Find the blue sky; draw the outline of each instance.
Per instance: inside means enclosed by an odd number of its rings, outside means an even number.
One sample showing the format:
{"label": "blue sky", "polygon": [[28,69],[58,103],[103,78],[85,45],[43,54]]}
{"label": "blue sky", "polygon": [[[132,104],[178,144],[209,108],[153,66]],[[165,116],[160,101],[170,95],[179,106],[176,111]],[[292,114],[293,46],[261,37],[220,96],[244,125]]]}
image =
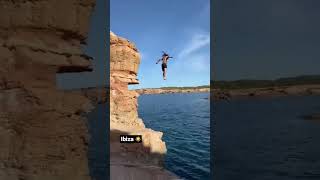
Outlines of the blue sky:
{"label": "blue sky", "polygon": [[[157,1],[143,0],[110,0],[110,28],[114,33],[127,39],[135,43],[141,55],[141,63],[139,69],[138,76],[140,83],[139,85],[131,86],[131,88],[145,88],[169,86],[193,86],[209,84],[210,78],[210,0],[190,0],[186,1],[168,0]],[[161,64],[155,64],[156,60],[160,58],[162,54],[162,49],[174,57],[168,64],[167,75],[167,79],[165,82],[162,78]]]}
{"label": "blue sky", "polygon": [[[320,46],[320,25],[318,21],[320,17],[320,1],[316,0],[305,1],[295,0],[271,0],[267,1],[245,0],[225,0],[216,2],[216,32],[217,40],[216,57],[212,62],[215,77],[211,78],[217,80],[233,80],[246,78],[253,79],[270,79],[307,74],[320,74],[319,50]],[[111,30],[119,35],[127,38],[136,44],[142,55],[142,61],[139,71],[140,87],[181,86],[203,85],[209,82],[209,24],[210,20],[209,13],[209,0],[190,0],[184,1],[172,0],[158,1],[136,0],[111,0]],[[94,72],[61,74],[57,76],[58,86],[64,88],[73,88],[99,86],[106,85],[109,76],[105,74],[109,64],[106,60],[108,56],[105,40],[107,35],[109,18],[105,0],[97,0],[97,5],[91,17],[88,44],[84,49],[86,53],[94,58],[93,62]],[[162,49],[167,51],[175,58],[168,64],[168,81],[163,81],[161,75],[161,67],[154,62],[161,56]]]}
{"label": "blue sky", "polygon": [[320,62],[319,58],[320,40],[320,13],[319,9],[320,5],[320,0],[310,0],[306,1],[300,0],[270,0],[266,1],[248,0],[221,0],[216,2],[216,33],[217,41],[216,58],[213,63],[216,77],[213,79],[222,80],[251,79],[273,79],[281,77],[315,74],[320,74]]}

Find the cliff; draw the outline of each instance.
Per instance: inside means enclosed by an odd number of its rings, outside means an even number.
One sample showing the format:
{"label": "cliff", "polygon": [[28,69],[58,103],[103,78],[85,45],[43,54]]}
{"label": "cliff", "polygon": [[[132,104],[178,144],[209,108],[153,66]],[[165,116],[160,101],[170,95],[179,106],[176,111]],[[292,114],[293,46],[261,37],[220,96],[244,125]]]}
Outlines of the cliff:
{"label": "cliff", "polygon": [[[163,158],[166,152],[166,145],[161,139],[163,134],[148,128],[146,128],[142,120],[138,116],[137,108],[138,106],[137,102],[138,92],[128,90],[128,85],[133,84],[138,84],[137,74],[140,61],[140,56],[137,49],[134,44],[123,38],[117,36],[110,31],[110,151],[111,179],[171,179],[175,176],[173,176],[162,168]],[[124,134],[142,135],[142,143],[130,144],[124,144],[119,142],[119,135],[126,135]]]}
{"label": "cliff", "polygon": [[102,104],[109,102],[109,95],[108,97],[109,91],[109,87],[88,87],[90,88],[85,88],[69,90],[69,92],[74,92],[83,94],[86,98],[90,99],[90,100],[93,105]]}
{"label": "cliff", "polygon": [[56,88],[56,73],[91,71],[91,58],[82,53],[81,46],[87,37],[88,25],[91,12],[95,4],[95,0],[70,0],[66,1],[46,0],[37,1],[33,0],[16,1],[2,0],[0,4],[0,109],[0,179],[7,180],[69,180],[73,179],[80,180],[86,180],[90,179],[89,175],[87,155],[88,135],[85,120],[82,116],[82,112],[87,112],[91,107],[90,101],[80,93],[65,92]]}

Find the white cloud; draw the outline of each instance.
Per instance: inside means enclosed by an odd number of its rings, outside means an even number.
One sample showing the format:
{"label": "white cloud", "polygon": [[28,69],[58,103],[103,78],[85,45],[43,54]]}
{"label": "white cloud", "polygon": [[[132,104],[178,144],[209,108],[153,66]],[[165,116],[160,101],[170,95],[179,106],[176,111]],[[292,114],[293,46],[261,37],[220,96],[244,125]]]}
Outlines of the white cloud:
{"label": "white cloud", "polygon": [[210,44],[210,37],[209,33],[197,33],[193,35],[190,41],[178,55],[178,59],[181,59],[187,56],[189,56],[196,52],[202,48]]}
{"label": "white cloud", "polygon": [[174,64],[177,66],[179,66],[180,71],[182,71],[192,73],[205,73],[210,71],[210,57],[208,53],[200,53],[191,55],[187,58],[185,58],[178,63]]}
{"label": "white cloud", "polygon": [[[206,32],[204,32],[198,29],[197,31],[190,36],[191,37],[183,48],[178,54],[176,60],[173,61],[173,67],[176,71],[180,72],[185,71],[183,72],[197,73],[210,71],[210,52],[208,48],[206,47],[210,45],[210,34]],[[203,49],[206,48],[205,52]]]}

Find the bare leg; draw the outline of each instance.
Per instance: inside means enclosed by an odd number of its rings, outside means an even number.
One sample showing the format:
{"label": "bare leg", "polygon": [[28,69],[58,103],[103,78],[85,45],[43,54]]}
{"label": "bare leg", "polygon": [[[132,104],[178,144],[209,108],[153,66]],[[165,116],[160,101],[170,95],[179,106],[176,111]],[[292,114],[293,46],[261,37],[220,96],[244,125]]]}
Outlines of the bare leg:
{"label": "bare leg", "polygon": [[166,80],[166,69],[168,68],[164,68],[163,75],[163,79]]}

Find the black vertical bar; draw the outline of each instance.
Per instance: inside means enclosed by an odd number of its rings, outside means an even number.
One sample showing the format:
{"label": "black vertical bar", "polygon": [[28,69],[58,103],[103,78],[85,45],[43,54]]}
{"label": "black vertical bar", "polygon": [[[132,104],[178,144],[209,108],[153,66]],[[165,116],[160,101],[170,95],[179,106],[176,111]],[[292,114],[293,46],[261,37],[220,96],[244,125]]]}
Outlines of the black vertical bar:
{"label": "black vertical bar", "polygon": [[106,15],[106,25],[107,23],[105,34],[105,38],[106,44],[105,42],[106,48],[105,47],[106,59],[106,67],[105,76],[107,87],[106,85],[107,95],[106,109],[105,113],[106,117],[104,118],[106,123],[107,137],[107,155],[106,153],[107,159],[107,163],[108,165],[106,170],[107,172],[107,178],[110,179],[110,144],[109,142],[110,138],[109,134],[110,134],[110,91],[110,0],[106,0],[105,3],[106,9],[105,13],[106,11],[105,17]]}
{"label": "black vertical bar", "polygon": [[210,176],[212,180],[214,176],[214,156],[215,142],[214,144],[215,138],[215,124],[216,120],[214,118],[214,112],[213,101],[213,83],[215,76],[215,71],[214,73],[215,66],[214,65],[215,60],[216,40],[216,31],[215,27],[216,23],[215,17],[216,9],[215,10],[216,4],[216,0],[211,0],[210,5],[210,55]]}

